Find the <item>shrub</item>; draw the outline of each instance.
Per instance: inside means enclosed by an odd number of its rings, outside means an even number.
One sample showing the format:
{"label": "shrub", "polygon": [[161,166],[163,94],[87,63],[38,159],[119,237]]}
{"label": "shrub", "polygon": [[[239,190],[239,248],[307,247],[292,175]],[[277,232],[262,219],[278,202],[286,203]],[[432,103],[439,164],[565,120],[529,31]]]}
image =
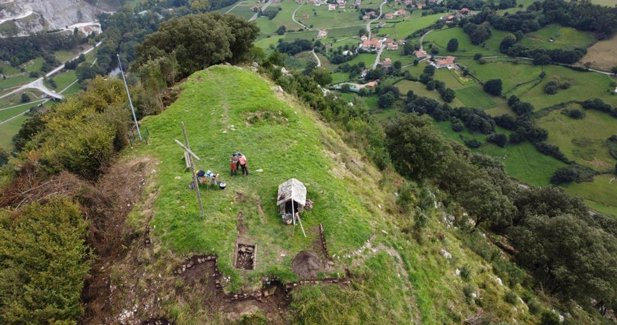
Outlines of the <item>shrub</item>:
{"label": "shrub", "polygon": [[492,143],[500,147],[504,147],[507,144],[508,140],[507,136],[503,134],[492,134],[487,137],[487,142]]}
{"label": "shrub", "polygon": [[574,119],[583,119],[585,116],[585,112],[581,110],[577,109],[568,109],[570,110],[565,110],[563,113],[567,116]]}
{"label": "shrub", "polygon": [[544,92],[547,94],[551,95],[556,94],[559,87],[559,85],[554,81],[549,81],[544,87]]}
{"label": "shrub", "polygon": [[468,139],[464,141],[465,145],[470,148],[474,149],[475,148],[479,148],[482,144],[479,140],[473,139]]}
{"label": "shrub", "polygon": [[488,80],[484,85],[484,91],[494,96],[500,96],[502,91],[502,80],[500,79],[491,79],[493,80]]}
{"label": "shrub", "polygon": [[0,210],[0,250],[2,256],[0,265],[0,324],[65,324],[76,323],[83,311],[80,301],[84,280],[89,268],[88,255],[85,240],[87,225],[77,205],[64,198],[54,198],[44,204],[33,203],[24,207],[14,216]]}
{"label": "shrub", "polygon": [[460,270],[460,275],[462,279],[466,281],[470,280],[471,276],[471,271],[468,265],[464,265]]}
{"label": "shrub", "polygon": [[542,313],[541,321],[540,325],[560,325],[560,323],[559,318],[557,314],[551,311],[546,311]]}
{"label": "shrub", "polygon": [[510,291],[509,291],[505,294],[504,299],[505,301],[513,305],[516,305],[518,301],[518,297],[517,296],[514,292]]}

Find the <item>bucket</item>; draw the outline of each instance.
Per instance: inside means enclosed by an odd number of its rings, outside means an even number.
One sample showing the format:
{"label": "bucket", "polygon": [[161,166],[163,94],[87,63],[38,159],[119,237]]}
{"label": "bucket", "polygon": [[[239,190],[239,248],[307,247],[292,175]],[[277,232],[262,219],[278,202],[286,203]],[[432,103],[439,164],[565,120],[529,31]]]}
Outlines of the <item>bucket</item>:
{"label": "bucket", "polygon": [[219,188],[222,190],[226,188],[226,183],[222,182],[219,183]]}

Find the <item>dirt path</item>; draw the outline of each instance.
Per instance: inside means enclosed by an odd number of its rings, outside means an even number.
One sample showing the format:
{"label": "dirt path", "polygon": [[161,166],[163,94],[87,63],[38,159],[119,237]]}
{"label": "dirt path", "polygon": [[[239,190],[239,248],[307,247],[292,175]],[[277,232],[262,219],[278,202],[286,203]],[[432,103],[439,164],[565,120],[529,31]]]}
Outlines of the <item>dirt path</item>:
{"label": "dirt path", "polygon": [[302,7],[304,3],[302,3],[293,11],[292,15],[292,19],[296,24],[300,25],[303,29],[310,30],[307,26],[297,20],[296,20],[295,16],[297,11]]}
{"label": "dirt path", "polygon": [[384,46],[383,43],[379,50],[375,59],[375,62],[373,63],[372,70],[375,70],[380,61],[380,58],[385,48],[385,44]]}
{"label": "dirt path", "polygon": [[311,52],[313,55],[315,59],[317,64],[316,67],[321,67],[321,61],[320,59],[315,52],[314,48]]}

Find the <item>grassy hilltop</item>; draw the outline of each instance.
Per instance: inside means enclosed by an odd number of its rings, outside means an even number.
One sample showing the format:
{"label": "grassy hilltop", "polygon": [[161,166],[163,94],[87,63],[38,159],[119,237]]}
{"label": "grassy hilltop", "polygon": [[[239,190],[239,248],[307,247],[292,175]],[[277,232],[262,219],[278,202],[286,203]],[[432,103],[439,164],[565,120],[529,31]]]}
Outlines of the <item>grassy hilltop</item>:
{"label": "grassy hilltop", "polygon": [[[144,152],[160,159],[160,190],[154,223],[158,232],[169,246],[180,252],[213,252],[222,257],[221,264],[230,268],[236,237],[236,224],[238,212],[243,214],[248,236],[256,243],[259,254],[256,270],[261,273],[270,272],[288,274],[291,258],[301,250],[311,248],[317,226],[322,223],[326,230],[326,237],[332,254],[343,255],[361,246],[372,235],[371,212],[357,194],[372,195],[361,184],[342,179],[350,170],[341,166],[340,157],[332,146],[339,145],[336,134],[321,125],[313,123],[315,117],[300,106],[291,107],[273,92],[270,85],[257,75],[235,67],[217,66],[195,74],[184,84],[182,95],[164,114],[146,119],[143,125],[151,131],[150,145],[144,148]],[[197,162],[197,168],[218,172],[229,187],[223,191],[202,189],[206,217],[200,220],[194,192],[188,188],[191,177],[189,172],[185,172],[181,148],[172,140],[183,139],[179,121],[185,121],[193,151],[203,159]],[[309,198],[315,202],[315,209],[303,215],[303,224],[309,234],[305,239],[299,229],[282,224],[275,204],[278,185],[293,176],[306,184]],[[250,176],[229,177],[229,157],[233,151],[242,151],[248,157]],[[329,150],[324,150],[323,143],[329,143]]]}
{"label": "grassy hilltop", "polygon": [[[141,147],[133,154],[150,156],[158,160],[153,224],[156,241],[175,255],[186,256],[199,253],[217,253],[221,271],[232,279],[225,287],[232,291],[257,287],[262,276],[275,275],[288,282],[299,279],[290,266],[293,257],[302,250],[318,252],[318,225],[323,223],[329,251],[335,263],[321,274],[331,276],[342,275],[347,267],[354,277],[350,286],[325,285],[307,286],[294,290],[288,318],[293,323],[318,324],[324,321],[340,324],[456,323],[478,312],[480,303],[474,303],[474,295],[481,297],[482,302],[491,306],[493,315],[501,319],[515,319],[528,323],[538,318],[516,301],[512,306],[512,297],[521,296],[539,306],[542,300],[517,284],[520,279],[510,278],[504,270],[515,266],[505,259],[495,258],[493,267],[480,257],[493,251],[479,234],[464,244],[458,231],[447,230],[441,221],[443,212],[435,208],[419,245],[409,232],[414,219],[398,210],[395,193],[402,180],[390,171],[379,172],[357,152],[346,145],[335,131],[319,120],[316,114],[286,94],[277,91],[273,84],[246,69],[229,66],[215,66],[194,74],[182,84],[179,99],[160,115],[147,117],[142,124],[150,133],[149,145]],[[189,189],[190,173],[185,171],[181,148],[172,141],[182,139],[180,121],[185,121],[193,151],[202,158],[197,164],[199,168],[220,173],[228,188],[223,191],[214,189],[202,191],[206,213],[205,218],[200,220],[194,192]],[[275,203],[277,186],[292,176],[306,183],[309,198],[316,202],[313,210],[302,215],[308,238],[304,238],[299,228],[282,224]],[[235,244],[239,231],[243,240],[257,244],[256,270],[246,271],[233,268]],[[167,308],[179,323],[194,323],[210,314],[196,313],[200,308],[193,303],[180,301]],[[249,159],[250,175],[230,177],[227,172],[229,155],[236,150],[244,153]],[[238,213],[243,215],[244,230],[238,229]],[[457,269],[465,269],[465,278],[457,274]],[[444,251],[454,257],[443,257]]]}

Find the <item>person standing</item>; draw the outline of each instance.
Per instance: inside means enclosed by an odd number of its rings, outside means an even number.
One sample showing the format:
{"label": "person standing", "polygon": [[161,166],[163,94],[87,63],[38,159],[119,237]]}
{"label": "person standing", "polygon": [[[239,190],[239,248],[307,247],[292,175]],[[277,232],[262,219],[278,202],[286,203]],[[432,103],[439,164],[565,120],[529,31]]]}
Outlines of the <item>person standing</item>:
{"label": "person standing", "polygon": [[235,176],[237,172],[238,164],[238,155],[234,153],[231,158],[230,161],[230,166],[231,176]]}
{"label": "person standing", "polygon": [[244,176],[246,176],[248,175],[248,171],[247,160],[245,156],[241,154],[238,158],[238,163],[241,169]]}

